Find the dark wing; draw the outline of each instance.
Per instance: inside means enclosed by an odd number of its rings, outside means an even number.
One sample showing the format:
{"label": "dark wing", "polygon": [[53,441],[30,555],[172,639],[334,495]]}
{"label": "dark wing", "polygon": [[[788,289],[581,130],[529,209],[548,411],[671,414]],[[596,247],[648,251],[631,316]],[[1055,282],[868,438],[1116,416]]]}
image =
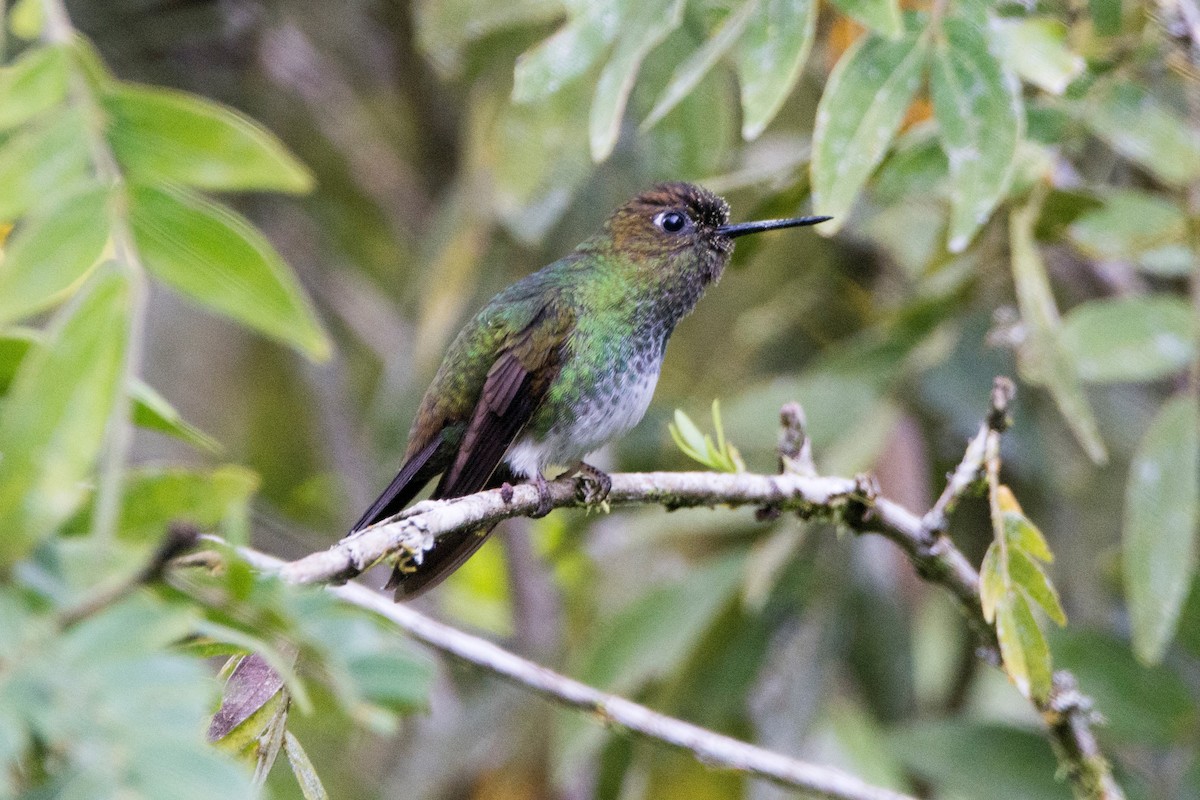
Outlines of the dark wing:
{"label": "dark wing", "polygon": [[[574,322],[573,314],[549,304],[542,309],[524,329],[516,334],[498,354],[489,371],[452,463],[446,469],[433,493],[434,498],[461,497],[500,483],[500,478],[492,480],[505,454],[542,403],[561,366],[564,348]],[[412,597],[434,586],[451,573],[481,546],[490,532],[489,528],[444,536],[423,556],[422,563],[407,571],[396,570],[388,585],[396,591],[397,600]]]}
{"label": "dark wing", "polygon": [[381,520],[396,514],[407,505],[442,468],[439,462],[445,460],[432,458],[445,441],[440,430],[427,444],[405,462],[389,485],[384,491],[352,527],[349,533],[355,533]]}

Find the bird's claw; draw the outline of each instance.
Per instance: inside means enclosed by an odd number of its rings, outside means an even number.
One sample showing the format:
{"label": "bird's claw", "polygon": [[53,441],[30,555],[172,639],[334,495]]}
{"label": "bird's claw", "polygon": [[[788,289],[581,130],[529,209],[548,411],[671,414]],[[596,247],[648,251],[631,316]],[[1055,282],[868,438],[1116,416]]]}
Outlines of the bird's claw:
{"label": "bird's claw", "polygon": [[607,499],[612,487],[612,479],[608,474],[590,465],[581,462],[577,470],[579,476],[578,480],[577,495],[581,501],[590,506],[599,506],[607,512],[608,506]]}

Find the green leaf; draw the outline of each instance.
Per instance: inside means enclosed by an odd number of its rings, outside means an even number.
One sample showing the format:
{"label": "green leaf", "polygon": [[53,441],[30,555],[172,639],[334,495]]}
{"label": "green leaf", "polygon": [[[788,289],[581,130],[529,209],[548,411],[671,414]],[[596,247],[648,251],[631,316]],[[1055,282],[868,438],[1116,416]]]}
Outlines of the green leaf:
{"label": "green leaf", "polygon": [[910,771],[929,780],[937,787],[938,797],[952,797],[984,800],[1071,800],[1071,789],[1058,776],[1055,758],[1041,731],[959,719],[928,721],[908,725],[889,734],[892,750]]}
{"label": "green leaf", "polygon": [[1131,464],[1126,492],[1123,543],[1124,584],[1129,605],[1134,651],[1144,663],[1160,662],[1171,639],[1195,571],[1197,555],[1197,525],[1200,520],[1200,434],[1198,423],[1200,414],[1195,396],[1186,393],[1175,396],[1162,407],[1139,445]]}
{"label": "green leaf", "polygon": [[943,35],[936,38],[930,81],[930,91],[942,146],[948,158],[950,173],[951,215],[947,246],[952,253],[962,252],[1005,195],[1012,178],[1018,146],[1023,135],[1024,116],[1018,84],[1001,66],[991,54],[982,31],[970,23],[956,19],[945,19],[942,26]]}
{"label": "green leaf", "polygon": [[106,189],[97,187],[74,196],[43,214],[24,223],[13,237],[12,243],[0,265],[0,325],[28,316],[59,301],[84,277],[99,258],[110,235],[109,194]]}
{"label": "green leaf", "polygon": [[579,189],[591,174],[593,167],[587,144],[587,119],[579,112],[588,103],[590,92],[584,81],[577,81],[538,103],[517,104],[507,103],[499,112],[491,132],[485,139],[485,156],[494,180],[494,208],[507,229],[520,240],[531,245],[539,243],[566,210]]}
{"label": "green leaf", "polygon": [[549,21],[562,14],[563,4],[555,0],[494,0],[484,3],[473,0],[425,0],[414,5],[417,43],[422,52],[445,77],[457,76],[462,70],[464,53],[468,45],[499,31],[519,25]]}
{"label": "green leaf", "polygon": [[1005,669],[1009,676],[1022,694],[1031,699],[1041,701],[1047,697],[1051,686],[1051,665],[1048,645],[1024,595],[1019,593],[1011,593],[996,608],[995,626]]}
{"label": "green leaf", "polygon": [[123,373],[128,334],[129,288],[123,275],[111,266],[95,273],[74,302],[61,313],[44,348],[40,348],[22,362],[0,416],[0,528],[6,533],[0,539],[0,564],[10,564],[25,553],[37,541],[67,520],[82,503],[88,491],[86,482],[101,449]]}
{"label": "green leaf", "polygon": [[1086,65],[1084,59],[1067,48],[1068,27],[1059,20],[1048,17],[992,19],[989,25],[989,31],[995,46],[1008,68],[1029,82],[1055,95],[1062,95],[1070,84],[1083,73]]}
{"label": "green leaf", "polygon": [[331,345],[298,281],[267,240],[243,218],[188,191],[136,186],[130,188],[130,221],[143,263],[156,277],[201,304],[294,347],[314,359],[327,358]]}
{"label": "green leaf", "polygon": [[[212,453],[219,453],[222,449],[219,443],[202,431],[185,421],[169,403],[151,387],[135,379],[131,386],[131,395],[134,402],[132,416],[134,424],[173,436]],[[30,351],[41,346],[43,341],[39,332],[26,328],[10,328],[0,332],[0,396],[7,392],[21,362]]]}
{"label": "green leaf", "polygon": [[752,16],[758,9],[760,0],[742,0],[742,4],[726,16],[712,36],[685,61],[678,66],[650,112],[642,123],[642,130],[648,129],[658,122],[692,91],[716,64],[733,46],[741,36]]}
{"label": "green leaf", "polygon": [[541,100],[552,95],[587,71],[598,62],[615,38],[625,13],[626,4],[618,0],[598,0],[584,5],[557,32],[518,57],[514,71],[513,100],[518,103],[527,103]]}
{"label": "green leaf", "polygon": [[1114,739],[1140,747],[1186,743],[1193,737],[1199,715],[1195,696],[1174,665],[1144,666],[1133,656],[1129,642],[1101,631],[1072,628],[1052,632],[1051,640],[1056,664],[1071,671],[1106,716],[1105,734]]}
{"label": "green leaf", "polygon": [[613,617],[582,655],[581,679],[617,693],[629,693],[637,690],[647,681],[664,675],[684,657],[739,585],[744,558],[740,555],[723,558],[691,571],[679,582],[655,587]]}
{"label": "green leaf", "polygon": [[1190,304],[1174,295],[1157,294],[1149,296],[1136,296],[1088,301],[1071,310],[1064,318],[1061,335],[1062,344],[1084,381],[1103,383],[1153,380],[1174,375],[1188,366],[1195,354],[1196,322]]}
{"label": "green leaf", "polygon": [[1026,339],[1019,352],[1019,366],[1023,377],[1031,383],[1047,387],[1070,429],[1093,462],[1100,464],[1107,462],[1107,453],[1094,415],[1085,395],[1073,362],[1064,349],[1059,338],[1059,316],[1047,275],[1033,236],[1035,209],[1027,205],[1010,213],[1010,246],[1015,287],[1022,321],[1026,327]]}
{"label": "green leaf", "polygon": [[171,523],[185,521],[193,524],[202,530],[213,530],[232,512],[245,508],[258,488],[259,480],[253,472],[239,466],[227,465],[208,471],[201,471],[178,468],[143,468],[129,472],[126,477],[124,502],[118,532],[123,539],[138,541],[155,541],[161,538]]}
{"label": "green leaf", "polygon": [[312,175],[273,134],[237,111],[197,96],[172,90],[129,84],[118,84],[102,100],[110,122],[107,135],[117,159],[133,180],[168,181],[209,190],[265,190],[300,193],[309,191],[313,183]]}
{"label": "green leaf", "polygon": [[684,4],[683,0],[642,0],[633,5],[622,22],[622,34],[617,40],[609,59],[600,73],[589,114],[589,141],[593,162],[602,162],[611,154],[619,136],[621,121],[643,59],[682,23]]}
{"label": "green leaf", "polygon": [[[649,179],[702,181],[726,168],[737,142],[737,110],[727,75],[710,72],[664,119],[647,132],[631,141],[631,150],[638,160],[639,168]],[[639,82],[648,87],[660,85],[667,80],[670,68],[686,58],[695,42],[688,34],[672,35],[658,47],[640,71]],[[638,98],[649,100],[649,95],[643,93]],[[637,113],[644,113],[645,108],[639,105]]]}
{"label": "green leaf", "polygon": [[290,731],[284,731],[284,749],[290,765],[300,787],[305,800],[328,800],[329,796],[321,782],[319,777],[313,765],[297,739]]}
{"label": "green leaf", "polygon": [[1002,515],[1005,536],[1010,548],[1019,549],[1028,555],[1048,563],[1053,561],[1053,555],[1044,537],[1040,531],[1024,514],[1008,512]]}
{"label": "green leaf", "polygon": [[0,130],[6,130],[22,124],[62,102],[66,95],[68,79],[68,61],[63,48],[56,46],[48,46],[28,50],[10,65],[0,68]]}
{"label": "green leaf", "polygon": [[879,34],[889,38],[898,38],[903,31],[903,25],[898,0],[834,0],[834,4],[845,13]]}
{"label": "green leaf", "polygon": [[1097,83],[1077,111],[1080,121],[1118,153],[1145,168],[1160,180],[1170,185],[1182,187],[1200,179],[1200,132],[1140,85],[1113,80]]}
{"label": "green leaf", "polygon": [[1088,257],[1099,260],[1125,260],[1134,262],[1144,269],[1154,270],[1154,252],[1173,247],[1185,251],[1183,275],[1194,269],[1191,250],[1186,246],[1187,220],[1179,206],[1166,197],[1148,192],[1131,189],[1116,189],[1104,194],[1102,207],[1083,214],[1068,226],[1067,233],[1073,243]]}
{"label": "green leaf", "polygon": [[997,542],[992,542],[986,551],[980,567],[980,597],[983,616],[987,622],[991,623],[995,620],[996,608],[1002,602],[1009,592],[1006,569],[1002,556],[1002,550]]}
{"label": "green leaf", "polygon": [[63,199],[94,183],[91,157],[87,148],[83,116],[77,109],[51,113],[47,118],[36,122],[8,140],[0,149],[0,185],[5,188],[0,194],[0,221],[13,221],[33,209],[43,209],[54,206]]}
{"label": "green leaf", "polygon": [[1043,568],[1023,551],[1016,548],[1009,548],[1009,574],[1014,585],[1019,586],[1027,593],[1028,597],[1039,605],[1058,625],[1066,625],[1067,619],[1057,592]]}
{"label": "green leaf", "polygon": [[687,414],[680,409],[676,409],[673,423],[668,426],[673,439],[681,451],[696,460],[703,462],[703,455],[706,451],[704,435]]}
{"label": "green leaf", "polygon": [[153,430],[175,437],[209,453],[219,454],[224,450],[220,443],[203,431],[186,421],[182,416],[166,399],[150,386],[140,381],[134,381],[131,387],[131,395],[134,401],[133,422],[144,429]]}
{"label": "green leaf", "polygon": [[739,79],[743,117],[742,136],[747,142],[756,139],[776,115],[798,81],[814,41],[818,3],[813,0],[759,0],[735,51],[735,65]]}
{"label": "green leaf", "polygon": [[922,79],[926,56],[925,40],[915,35],[910,35],[893,42],[876,36],[862,37],[844,53],[831,74],[817,109],[811,167],[814,200],[813,207],[835,218],[822,226],[822,233],[831,234],[841,227],[862,187],[886,154]]}

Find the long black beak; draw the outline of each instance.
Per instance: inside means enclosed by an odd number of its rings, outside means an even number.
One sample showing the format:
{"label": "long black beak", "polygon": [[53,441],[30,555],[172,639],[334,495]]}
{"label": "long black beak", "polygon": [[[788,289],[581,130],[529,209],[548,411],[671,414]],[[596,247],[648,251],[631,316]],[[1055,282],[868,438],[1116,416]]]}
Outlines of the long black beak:
{"label": "long black beak", "polygon": [[796,218],[759,221],[735,224],[724,225],[717,228],[717,233],[729,238],[734,238],[750,234],[785,228],[814,225],[832,219],[830,216],[806,216]]}

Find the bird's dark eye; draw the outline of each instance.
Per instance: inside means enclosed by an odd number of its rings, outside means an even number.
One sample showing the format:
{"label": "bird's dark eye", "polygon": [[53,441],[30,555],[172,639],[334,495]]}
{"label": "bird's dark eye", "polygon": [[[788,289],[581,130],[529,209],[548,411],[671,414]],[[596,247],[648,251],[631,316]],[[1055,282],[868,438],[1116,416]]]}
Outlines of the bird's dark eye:
{"label": "bird's dark eye", "polygon": [[683,213],[676,211],[665,211],[656,216],[654,223],[667,233],[677,233],[683,230],[687,225],[689,221],[688,217]]}

